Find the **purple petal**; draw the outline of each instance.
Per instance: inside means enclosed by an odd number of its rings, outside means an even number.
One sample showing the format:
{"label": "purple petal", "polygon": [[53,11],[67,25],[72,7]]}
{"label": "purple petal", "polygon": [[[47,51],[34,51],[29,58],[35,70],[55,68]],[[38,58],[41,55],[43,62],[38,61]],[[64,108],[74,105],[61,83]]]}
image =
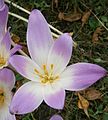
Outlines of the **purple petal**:
{"label": "purple petal", "polygon": [[5,83],[6,87],[7,85],[9,89],[12,90],[13,86],[14,88],[15,81],[15,77],[14,73],[10,70],[6,68],[5,68],[1,70],[0,73],[0,81],[4,83]]}
{"label": "purple petal", "polygon": [[5,6],[4,1],[5,0],[0,0],[0,9],[1,11],[4,6]]}
{"label": "purple petal", "polygon": [[73,42],[71,36],[67,33],[66,33],[62,35],[57,39],[59,40],[56,40],[50,51],[48,58],[48,64],[51,65],[49,64],[54,64],[54,69],[55,67],[54,71],[55,75],[56,73],[58,74],[64,70],[68,63],[71,57],[72,51]]}
{"label": "purple petal", "polygon": [[3,38],[3,40],[1,42],[1,47],[4,46],[4,48],[8,51],[10,51],[11,45],[11,37],[9,31],[7,31]]}
{"label": "purple petal", "polygon": [[17,44],[16,43],[15,48],[14,46],[11,50],[11,56],[15,53],[21,49],[22,49],[22,46]]}
{"label": "purple petal", "polygon": [[17,92],[15,94],[12,100],[10,107],[10,112],[13,114],[24,114],[29,113],[33,111],[42,103],[43,99],[41,85],[35,82],[29,82],[23,85],[23,86],[19,88]]}
{"label": "purple petal", "polygon": [[52,120],[63,120],[63,118],[59,115],[54,115],[49,119]]}
{"label": "purple petal", "polygon": [[13,55],[9,60],[10,63],[16,70],[18,72],[23,76],[28,79],[31,80],[35,81],[40,82],[39,79],[38,75],[36,74],[35,70],[36,68],[39,72],[40,70],[40,69],[38,65],[28,57],[23,56],[19,55]]}
{"label": "purple petal", "polygon": [[85,63],[77,63],[75,64],[74,64],[66,68],[66,70],[62,73],[60,79],[61,77],[61,83],[64,88],[68,90],[76,91],[85,89],[92,85],[93,84],[98,80],[104,76],[106,75],[106,70],[103,68],[95,64]]}
{"label": "purple petal", "polygon": [[9,116],[8,114],[7,119],[4,120],[16,120],[16,119],[15,115],[11,115],[9,112]]}
{"label": "purple petal", "polygon": [[27,35],[27,42],[29,51],[32,58],[33,59],[35,60],[37,64],[41,66],[42,64],[46,64],[47,60],[48,53],[51,46],[53,42],[53,41],[50,29],[49,30],[48,24],[45,19],[44,17],[39,10],[33,10],[30,15],[28,24]]}
{"label": "purple petal", "polygon": [[15,115],[12,115],[10,114],[8,106],[5,106],[5,108],[2,108],[0,111],[0,120],[16,120]]}
{"label": "purple petal", "polygon": [[8,66],[9,62],[8,64],[8,61],[10,57],[10,49],[11,45],[10,40],[11,39],[10,36],[9,32],[7,31],[4,37],[3,38],[3,39],[0,43],[0,56],[3,60],[4,58],[3,63],[1,60],[0,69],[1,69]]}
{"label": "purple petal", "polygon": [[0,10],[0,42],[1,42],[5,34],[7,25],[8,14],[8,10],[9,11],[7,6],[5,4],[5,8],[4,6],[3,9]]}
{"label": "purple petal", "polygon": [[55,109],[63,109],[64,105],[65,97],[65,91],[57,84],[47,84],[49,85],[45,85],[44,88],[43,93],[44,91],[44,100],[46,103],[46,104]]}

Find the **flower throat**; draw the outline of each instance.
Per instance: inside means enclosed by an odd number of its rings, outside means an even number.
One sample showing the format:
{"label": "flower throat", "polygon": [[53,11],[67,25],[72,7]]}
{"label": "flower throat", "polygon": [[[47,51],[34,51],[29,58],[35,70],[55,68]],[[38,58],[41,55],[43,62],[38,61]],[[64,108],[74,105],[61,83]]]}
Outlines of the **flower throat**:
{"label": "flower throat", "polygon": [[42,66],[42,70],[45,72],[42,74],[36,69],[34,69],[35,72],[40,78],[41,83],[45,84],[48,83],[52,83],[56,80],[60,78],[59,77],[58,75],[54,75],[53,73],[54,69],[54,65],[52,64],[51,63],[50,68],[48,72],[47,67],[45,64]]}

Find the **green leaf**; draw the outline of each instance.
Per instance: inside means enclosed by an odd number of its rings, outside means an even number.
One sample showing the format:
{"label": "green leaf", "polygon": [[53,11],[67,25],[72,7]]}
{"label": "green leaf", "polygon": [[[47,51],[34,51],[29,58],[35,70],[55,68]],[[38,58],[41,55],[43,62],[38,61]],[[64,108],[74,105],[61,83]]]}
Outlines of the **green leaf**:
{"label": "green leaf", "polygon": [[105,61],[100,58],[96,58],[95,60],[94,58],[94,62],[99,63],[106,63],[108,61]]}
{"label": "green leaf", "polygon": [[103,116],[103,120],[108,120],[108,113],[104,113]]}
{"label": "green leaf", "polygon": [[108,17],[104,16],[101,16],[102,23],[103,22],[108,22]]}
{"label": "green leaf", "polygon": [[30,118],[30,114],[26,115],[23,119],[22,117],[22,120],[32,120]]}
{"label": "green leaf", "polygon": [[99,23],[95,18],[91,17],[89,20],[89,24],[90,28],[95,30],[99,25]]}
{"label": "green leaf", "polygon": [[24,78],[19,74],[17,74],[16,77],[16,81],[22,80]]}

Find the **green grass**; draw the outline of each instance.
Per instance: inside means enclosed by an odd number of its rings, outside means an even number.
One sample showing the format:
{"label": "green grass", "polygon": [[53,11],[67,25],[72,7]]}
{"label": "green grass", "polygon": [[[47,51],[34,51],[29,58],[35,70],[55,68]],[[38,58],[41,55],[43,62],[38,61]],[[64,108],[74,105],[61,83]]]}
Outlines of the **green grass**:
{"label": "green grass", "polygon": [[[75,49],[74,47],[72,58],[69,64],[79,62],[89,62],[97,64],[102,66],[107,69],[108,69],[108,31],[104,30],[97,44],[92,43],[92,37],[93,33],[97,27],[102,25],[98,22],[98,21],[93,15],[92,13],[89,19],[82,29],[81,32],[77,33],[77,32],[81,27],[81,20],[73,22],[61,21],[57,17],[60,10],[66,13],[68,13],[74,10],[74,8],[78,8],[83,12],[87,10],[88,9],[84,7],[82,3],[83,3],[89,7],[108,28],[108,4],[107,0],[81,0],[83,1],[77,0],[63,0],[59,1],[59,5],[57,10],[55,7],[53,12],[51,6],[51,0],[45,0],[47,1],[41,0],[27,0],[29,1],[23,0],[12,0],[15,2],[19,5],[29,10],[36,8],[40,10],[41,10],[48,22],[58,29],[62,31],[63,32],[72,32],[73,30],[74,34],[73,36],[75,43],[76,41],[78,45]],[[84,112],[77,107],[77,103],[78,99],[74,92],[67,92],[66,101],[64,109],[60,111],[56,110],[53,109],[49,107],[44,103],[36,110],[31,114],[28,114],[17,117],[20,118],[17,120],[49,120],[49,119],[53,114],[57,113],[61,115],[64,119],[65,120],[88,120],[88,119]],[[108,110],[104,112],[104,110],[107,105],[108,108],[108,92],[107,94],[108,88],[108,77],[106,77],[99,81],[95,84],[93,85],[96,89],[101,91],[104,95],[102,99],[103,100],[100,100],[90,101],[90,105],[88,111],[90,116],[90,120],[108,120]],[[22,41],[26,41],[26,34],[27,24],[15,18],[9,16],[9,26],[11,26],[11,32],[14,33],[20,37]],[[22,12],[15,8],[10,5],[10,11],[11,11],[27,18],[28,18],[28,15]],[[66,10],[66,8],[67,3],[68,4],[68,8]],[[17,79],[20,80],[18,77],[17,75]],[[33,115],[34,117],[36,119],[33,119]]]}

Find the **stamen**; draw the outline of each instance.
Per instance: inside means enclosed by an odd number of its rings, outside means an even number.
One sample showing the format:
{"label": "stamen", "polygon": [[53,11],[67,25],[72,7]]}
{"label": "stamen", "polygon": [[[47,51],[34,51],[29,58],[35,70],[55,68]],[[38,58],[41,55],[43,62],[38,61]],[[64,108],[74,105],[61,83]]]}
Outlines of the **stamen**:
{"label": "stamen", "polygon": [[42,76],[36,68],[34,70],[39,77],[42,78],[43,78],[43,74]]}
{"label": "stamen", "polygon": [[45,63],[43,66],[44,73],[47,75],[48,75],[48,73]]}
{"label": "stamen", "polygon": [[36,69],[33,70],[38,74],[39,74],[39,71]]}
{"label": "stamen", "polygon": [[41,79],[41,83],[45,84],[47,82],[46,79],[42,78],[44,79]]}
{"label": "stamen", "polygon": [[53,64],[50,65],[51,69],[52,71],[54,67],[54,65]]}
{"label": "stamen", "polygon": [[53,79],[55,80],[59,79],[59,76],[57,76]]}
{"label": "stamen", "polygon": [[54,69],[54,64],[50,64],[49,69],[49,70],[48,72],[47,67],[44,63],[42,67],[43,69],[43,71],[44,73],[39,72],[37,69],[34,69],[35,72],[40,78],[41,83],[45,84],[49,83],[53,83],[54,81],[59,79],[59,76],[58,75],[54,75],[53,73]]}
{"label": "stamen", "polygon": [[49,77],[51,77],[53,73],[54,65],[52,63],[50,66]]}

